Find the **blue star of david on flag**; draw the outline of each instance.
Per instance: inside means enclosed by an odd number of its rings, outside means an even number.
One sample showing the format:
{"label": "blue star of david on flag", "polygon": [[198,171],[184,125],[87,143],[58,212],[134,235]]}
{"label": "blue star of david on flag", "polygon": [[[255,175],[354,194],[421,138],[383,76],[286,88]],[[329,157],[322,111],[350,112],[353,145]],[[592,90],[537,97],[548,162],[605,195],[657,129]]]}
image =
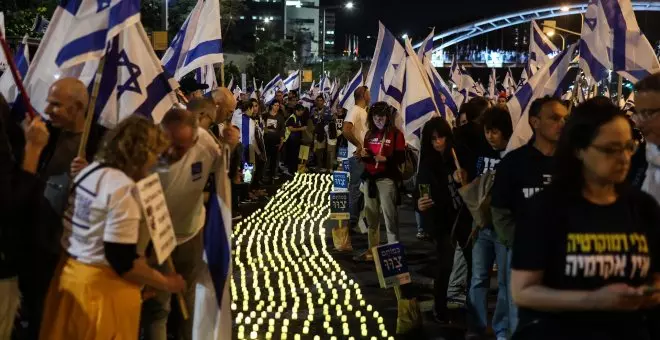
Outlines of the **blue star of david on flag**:
{"label": "blue star of david on flag", "polygon": [[131,63],[124,49],[119,54],[117,66],[122,67],[126,67],[128,71],[129,76],[125,83],[117,86],[118,96],[119,98],[126,91],[131,91],[140,94],[142,94],[138,80],[139,76],[141,75],[141,71],[138,65]]}

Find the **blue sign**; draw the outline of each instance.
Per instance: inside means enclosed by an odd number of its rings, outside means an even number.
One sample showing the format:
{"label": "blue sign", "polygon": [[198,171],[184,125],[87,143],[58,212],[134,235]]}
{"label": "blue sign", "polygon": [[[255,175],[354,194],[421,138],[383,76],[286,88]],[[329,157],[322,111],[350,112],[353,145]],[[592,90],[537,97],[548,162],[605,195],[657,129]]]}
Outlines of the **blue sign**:
{"label": "blue sign", "polygon": [[342,166],[342,170],[346,172],[350,172],[350,164],[348,159],[344,159],[346,160],[342,160],[341,164]]}
{"label": "blue sign", "polygon": [[333,172],[333,190],[338,191],[347,191],[349,186],[349,173],[344,171],[337,171]]}
{"label": "blue sign", "polygon": [[349,193],[344,191],[340,192],[330,192],[330,219],[337,220],[347,220],[350,218],[349,207]]}
{"label": "blue sign", "polygon": [[337,155],[338,159],[347,159],[348,157],[348,148],[346,147],[340,147],[339,149],[338,147]]}
{"label": "blue sign", "polygon": [[372,249],[377,272],[381,288],[387,288],[407,284],[411,282],[410,275],[405,258],[404,248],[399,242],[376,247]]}

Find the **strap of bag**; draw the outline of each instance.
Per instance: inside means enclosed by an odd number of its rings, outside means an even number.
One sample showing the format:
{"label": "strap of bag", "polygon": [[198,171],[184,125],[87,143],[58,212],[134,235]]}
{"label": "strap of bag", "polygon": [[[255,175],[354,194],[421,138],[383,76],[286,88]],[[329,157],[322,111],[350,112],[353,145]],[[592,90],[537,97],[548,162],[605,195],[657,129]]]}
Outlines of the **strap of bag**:
{"label": "strap of bag", "polygon": [[73,194],[76,188],[90,175],[96,171],[103,168],[107,167],[107,165],[102,163],[100,163],[91,169],[86,173],[77,181],[71,186],[69,194]]}

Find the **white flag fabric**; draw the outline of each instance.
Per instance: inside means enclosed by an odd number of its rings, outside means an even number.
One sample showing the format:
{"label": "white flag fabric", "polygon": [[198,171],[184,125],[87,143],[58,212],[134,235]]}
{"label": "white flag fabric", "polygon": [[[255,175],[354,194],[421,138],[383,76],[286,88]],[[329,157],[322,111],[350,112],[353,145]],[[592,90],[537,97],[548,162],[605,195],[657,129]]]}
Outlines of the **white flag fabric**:
{"label": "white flag fabric", "polygon": [[364,84],[369,87],[372,102],[376,102],[381,100],[385,97],[385,92],[396,72],[396,68],[401,64],[405,55],[405,50],[397,40],[395,36],[379,21],[379,31],[378,38],[371,65]]}
{"label": "white flag fabric", "polygon": [[519,88],[515,95],[507,103],[514,127],[514,131],[506,150],[508,152],[521,146],[527,143],[532,136],[532,132],[529,122],[529,109],[533,101],[537,99],[548,95],[559,98],[566,91],[572,80],[567,76],[570,64],[573,59],[573,55],[577,46],[573,44],[563,51],[550,63],[546,65],[535,74],[526,84]]}
{"label": "white flag fabric", "polygon": [[291,73],[283,82],[284,87],[289,91],[297,91],[299,90],[301,86],[301,82],[300,71],[298,70],[296,71]]}
{"label": "white flag fabric", "polygon": [[580,58],[579,63],[582,70],[589,76],[597,81],[604,79],[610,69],[618,73],[632,82],[636,82],[660,69],[660,64],[652,46],[639,28],[630,0],[590,0],[584,20],[580,42]]}
{"label": "white flag fabric", "polygon": [[[0,76],[0,93],[11,106],[18,97],[18,90],[12,74],[9,70]],[[21,43],[18,47],[14,59],[18,72],[23,79],[28,71],[30,62],[28,44],[27,46],[28,35],[25,35]]]}
{"label": "white flag fabric", "polygon": [[64,2],[58,8],[63,9],[58,20],[68,23],[68,29],[63,36],[59,37],[56,41],[46,41],[50,44],[56,43],[61,47],[56,56],[55,61],[58,67],[64,68],[89,61],[100,59],[105,52],[107,44],[124,29],[140,21],[140,0],[78,0]]}
{"label": "white flag fabric", "polygon": [[208,89],[204,90],[205,94],[212,91],[218,87],[216,75],[215,70],[212,64],[209,64],[197,69],[195,72],[195,78],[198,83],[207,85]]}
{"label": "white flag fabric", "polygon": [[528,66],[533,72],[541,68],[551,60],[551,56],[558,52],[558,48],[557,48],[534,20],[532,20],[531,23],[530,33],[529,56]]}
{"label": "white flag fabric", "polygon": [[488,94],[491,99],[492,100],[496,98],[497,97],[496,90],[496,70],[493,68],[489,77],[489,81]]}
{"label": "white flag fabric", "polygon": [[177,34],[163,57],[162,61],[164,68],[178,80],[188,73],[203,66],[216,64],[224,61],[222,50],[222,43],[220,17],[220,1],[209,1],[199,0],[187,18],[180,30]]}
{"label": "white flag fabric", "polygon": [[[108,128],[112,128],[125,118],[135,113],[153,119],[154,123],[159,123],[166,112],[178,102],[174,91],[179,84],[164,71],[152,47],[149,39],[141,23],[138,23],[126,28],[118,35],[114,37],[105,56],[105,62],[95,109],[95,115],[99,123]],[[81,75],[81,79],[93,77],[98,67],[98,60],[86,63]],[[90,80],[89,85],[90,92],[93,85]]]}
{"label": "white flag fabric", "polygon": [[509,67],[506,74],[503,82],[503,86],[505,89],[507,93],[507,95],[512,95],[516,92],[517,87],[516,83],[512,75],[511,70]]}
{"label": "white flag fabric", "polygon": [[227,89],[230,89],[228,90],[233,91],[234,85],[234,80],[233,76],[232,76],[229,83],[228,84]]}

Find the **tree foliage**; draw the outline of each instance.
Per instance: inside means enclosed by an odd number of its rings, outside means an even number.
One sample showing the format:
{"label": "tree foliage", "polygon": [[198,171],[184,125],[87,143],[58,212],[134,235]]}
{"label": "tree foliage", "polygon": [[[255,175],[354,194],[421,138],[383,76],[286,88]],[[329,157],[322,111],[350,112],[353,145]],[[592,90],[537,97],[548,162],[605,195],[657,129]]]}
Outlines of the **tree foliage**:
{"label": "tree foliage", "polygon": [[33,38],[40,38],[43,33],[33,33],[32,30],[36,16],[41,15],[49,19],[57,5],[57,0],[2,0],[3,5],[1,9],[4,13],[5,17],[5,29],[7,37],[22,38],[25,34],[29,34]]}
{"label": "tree foliage", "polygon": [[286,75],[288,70],[300,69],[300,65],[294,61],[293,53],[295,47],[292,41],[284,40],[278,41],[262,41],[258,42],[257,49],[251,64],[247,66],[246,73],[257,78],[268,81],[278,74]]}

